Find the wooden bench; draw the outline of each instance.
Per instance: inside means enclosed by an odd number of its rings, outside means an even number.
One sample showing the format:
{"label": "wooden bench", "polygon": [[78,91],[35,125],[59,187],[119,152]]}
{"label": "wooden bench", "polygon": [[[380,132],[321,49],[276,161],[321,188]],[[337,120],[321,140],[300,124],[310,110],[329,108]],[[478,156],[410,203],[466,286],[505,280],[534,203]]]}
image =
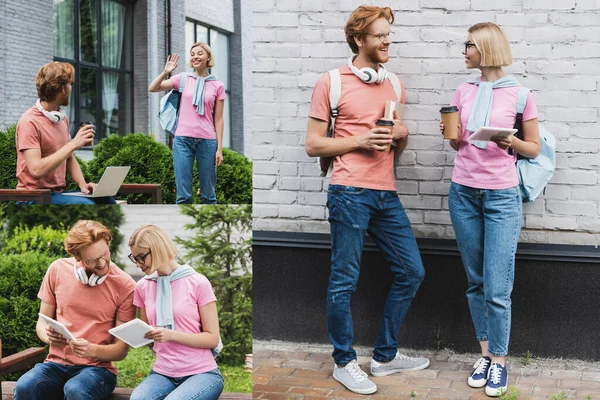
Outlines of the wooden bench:
{"label": "wooden bench", "polygon": [[[109,400],[123,400],[130,399],[131,394],[133,389],[120,388],[116,388],[111,396],[106,399]],[[1,400],[13,400],[13,392],[16,382],[12,381],[2,382],[2,394]],[[222,400],[248,400],[252,399],[252,393],[222,393],[219,399]]]}
{"label": "wooden bench", "polygon": [[[0,189],[0,201],[34,201],[40,204],[50,204],[51,200],[51,191],[47,189],[33,190],[11,189]],[[162,189],[160,184],[122,184],[117,194],[134,194],[138,193],[145,194],[150,194],[152,197],[152,204],[162,204]]]}
{"label": "wooden bench", "polygon": [[[12,373],[20,371],[36,363],[45,361],[46,356],[46,348],[30,348],[24,351],[2,358],[1,355],[1,340],[0,342],[0,381],[2,377]],[[12,381],[4,381],[0,383],[0,400],[13,400],[13,393],[16,382]],[[129,399],[133,390],[129,388],[116,388],[107,400],[122,400]],[[226,400],[248,400],[252,398],[252,393],[222,393],[219,399]]]}

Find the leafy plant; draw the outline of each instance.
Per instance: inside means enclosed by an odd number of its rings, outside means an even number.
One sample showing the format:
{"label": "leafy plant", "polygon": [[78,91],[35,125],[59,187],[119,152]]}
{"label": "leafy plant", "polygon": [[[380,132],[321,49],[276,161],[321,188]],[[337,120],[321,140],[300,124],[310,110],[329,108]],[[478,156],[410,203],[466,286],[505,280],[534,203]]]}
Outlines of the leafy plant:
{"label": "leafy plant", "polygon": [[417,396],[416,392],[413,390],[412,390],[410,394],[410,398],[416,398]]}
{"label": "leafy plant", "polygon": [[500,399],[503,400],[518,400],[519,396],[520,396],[520,392],[516,387],[512,386],[510,386],[508,391],[505,391],[501,394]]}
{"label": "leafy plant", "polygon": [[64,227],[58,230],[48,227],[38,225],[31,228],[26,226],[17,226],[5,241],[0,253],[7,254],[19,254],[27,252],[34,252],[56,258],[65,257],[69,256],[64,249],[64,241],[68,232]]}
{"label": "leafy plant", "polygon": [[556,394],[553,394],[551,398],[553,400],[567,400],[568,398],[567,394],[563,391],[560,392]]}
{"label": "leafy plant", "polygon": [[183,214],[194,218],[194,223],[186,224],[186,229],[196,231],[194,237],[185,240],[178,237],[174,240],[185,247],[188,253],[183,259],[207,277],[212,284],[217,300],[221,336],[225,346],[218,358],[219,363],[234,365],[243,364],[246,353],[251,353],[252,339],[252,304],[251,300],[252,276],[248,271],[251,264],[251,207],[246,205],[238,206],[219,205],[207,207],[196,207],[187,205],[181,208]]}
{"label": "leafy plant", "polygon": [[521,358],[521,363],[525,366],[529,365],[531,361],[532,355],[530,351],[529,350],[525,352]]}
{"label": "leafy plant", "polygon": [[38,225],[59,230],[69,229],[76,222],[81,219],[88,219],[95,220],[105,225],[111,232],[113,239],[110,248],[113,255],[117,254],[119,246],[123,239],[122,235],[118,229],[124,221],[124,214],[121,207],[112,205],[98,205],[94,206],[80,205],[73,205],[68,207],[57,205],[50,205],[46,206],[38,205],[18,206],[11,204],[6,207],[7,223],[7,231],[12,233],[17,226],[25,226],[32,229]]}

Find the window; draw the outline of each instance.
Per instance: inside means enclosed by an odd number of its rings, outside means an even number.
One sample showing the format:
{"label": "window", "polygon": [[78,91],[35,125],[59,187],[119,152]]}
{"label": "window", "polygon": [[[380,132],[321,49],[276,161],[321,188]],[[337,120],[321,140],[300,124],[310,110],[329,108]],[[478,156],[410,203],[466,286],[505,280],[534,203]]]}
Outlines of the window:
{"label": "window", "polygon": [[224,104],[224,122],[223,147],[229,148],[231,143],[230,96],[230,88],[229,69],[230,65],[229,42],[229,35],[225,34],[210,27],[205,26],[193,21],[186,21],[186,26],[185,30],[186,34],[186,55],[185,62],[189,67],[190,59],[189,50],[194,43],[199,42],[207,43],[211,47],[213,54],[215,67],[210,69],[210,73],[220,80],[224,85],[226,94],[226,98]]}
{"label": "window", "polygon": [[74,135],[82,122],[94,122],[96,129],[95,144],[110,133],[126,134],[133,130],[132,28],[132,7],[127,0],[54,0],[54,60],[72,63],[75,68],[75,82],[69,105],[66,110],[71,126],[71,134]]}

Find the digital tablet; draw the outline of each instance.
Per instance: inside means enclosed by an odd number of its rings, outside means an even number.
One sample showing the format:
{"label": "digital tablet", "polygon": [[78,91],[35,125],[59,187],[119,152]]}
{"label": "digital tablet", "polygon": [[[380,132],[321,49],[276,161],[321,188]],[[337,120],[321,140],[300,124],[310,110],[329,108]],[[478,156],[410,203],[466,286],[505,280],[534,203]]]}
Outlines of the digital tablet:
{"label": "digital tablet", "polygon": [[152,327],[140,319],[135,319],[133,320],[108,330],[109,333],[126,343],[133,348],[138,348],[153,342],[153,340],[144,338],[144,335],[149,331],[153,329]]}
{"label": "digital tablet", "polygon": [[505,128],[487,127],[485,126],[480,128],[467,139],[469,141],[490,141],[494,137],[507,137],[510,135],[514,135],[517,131],[517,129],[511,128]]}
{"label": "digital tablet", "polygon": [[55,331],[67,339],[70,339],[75,340],[75,338],[65,326],[61,323],[43,314],[39,313],[38,312],[39,317],[41,317],[43,321]]}

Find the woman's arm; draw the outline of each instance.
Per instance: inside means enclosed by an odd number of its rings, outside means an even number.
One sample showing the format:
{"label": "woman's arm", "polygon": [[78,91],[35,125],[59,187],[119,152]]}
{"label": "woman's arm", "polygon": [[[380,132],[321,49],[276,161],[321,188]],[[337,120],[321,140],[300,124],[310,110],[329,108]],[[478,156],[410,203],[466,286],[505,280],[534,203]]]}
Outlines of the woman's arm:
{"label": "woman's arm", "polygon": [[217,309],[215,300],[203,306],[199,306],[200,319],[202,322],[202,332],[198,333],[189,333],[181,332],[164,328],[158,327],[146,333],[145,337],[154,340],[159,343],[168,341],[172,341],[196,348],[207,348],[211,349],[216,348],[219,342],[219,327]]}
{"label": "woman's arm", "polygon": [[217,167],[223,162],[222,148],[223,144],[224,124],[224,120],[223,116],[224,110],[224,100],[217,100],[215,106],[214,121],[216,134],[217,144],[217,149],[215,163]]}
{"label": "woman's arm", "polygon": [[162,73],[153,80],[150,84],[148,90],[150,92],[154,92],[165,91],[173,89],[174,85],[171,79],[164,79],[177,68],[177,63],[179,56],[175,54],[168,57],[165,67]]}
{"label": "woman's arm", "polygon": [[538,156],[540,152],[540,142],[538,124],[538,118],[529,120],[522,123],[523,140],[520,139],[513,135],[509,135],[508,137],[500,139],[492,139],[498,146],[500,148],[504,150],[511,148],[526,158],[534,158]]}

